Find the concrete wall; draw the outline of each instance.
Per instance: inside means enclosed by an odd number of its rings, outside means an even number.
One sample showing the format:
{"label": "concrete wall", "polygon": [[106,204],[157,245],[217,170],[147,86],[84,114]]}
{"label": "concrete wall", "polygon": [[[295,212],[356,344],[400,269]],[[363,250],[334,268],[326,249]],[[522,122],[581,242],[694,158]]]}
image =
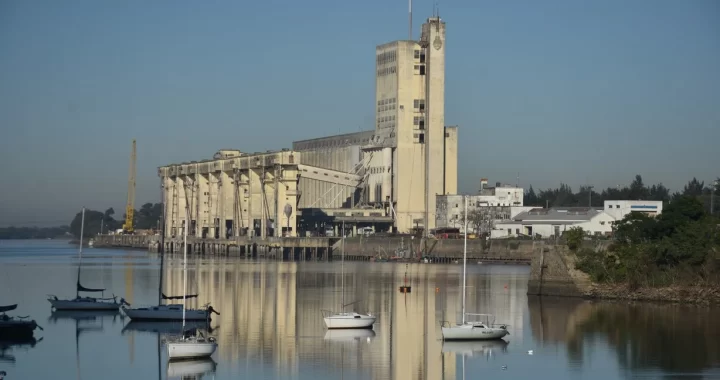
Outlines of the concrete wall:
{"label": "concrete wall", "polygon": [[[536,246],[537,251],[532,254],[531,272],[528,284],[528,295],[583,297],[589,294],[592,283],[588,275],[575,269],[576,258],[574,254],[568,250],[567,246],[546,244]],[[598,242],[584,241],[583,248],[602,250],[606,249],[609,243],[605,241]]]}
{"label": "concrete wall", "polygon": [[458,164],[458,126],[449,126],[445,128],[444,166],[444,173],[445,177],[444,182],[444,194],[457,194],[457,184],[458,174],[457,170]]}
{"label": "concrete wall", "polygon": [[[414,239],[395,237],[354,237],[345,239],[345,254],[355,256],[366,256],[373,257],[377,256],[392,257],[397,249],[402,247],[407,248],[417,257],[420,241],[419,239]],[[535,249],[537,243],[529,240],[518,241],[502,240],[488,243],[480,239],[469,239],[467,247],[468,259],[499,258],[510,260],[530,260]],[[440,239],[438,240],[430,240],[429,245],[433,247],[430,256],[435,257],[463,259],[463,239]],[[342,239],[333,246],[335,257],[339,256],[342,251]]]}

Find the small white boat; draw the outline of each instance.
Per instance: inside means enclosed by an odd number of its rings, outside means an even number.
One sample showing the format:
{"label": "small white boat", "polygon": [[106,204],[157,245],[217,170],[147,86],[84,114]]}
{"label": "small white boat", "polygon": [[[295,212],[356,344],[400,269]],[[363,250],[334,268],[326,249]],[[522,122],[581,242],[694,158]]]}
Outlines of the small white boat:
{"label": "small white boat", "polygon": [[324,310],[323,311],[323,315],[325,324],[328,329],[371,329],[377,318],[370,313],[366,314],[361,314],[354,312],[344,312],[334,313]]}
{"label": "small white boat", "polygon": [[[180,310],[182,317],[182,337],[167,342],[167,351],[169,360],[178,359],[185,359],[209,357],[214,353],[217,348],[217,344],[215,338],[211,337],[205,338],[196,327],[185,331],[187,313],[184,307]],[[188,223],[184,223],[184,231],[183,270],[184,274],[183,285],[183,299],[187,298],[187,243]],[[212,309],[209,305],[206,311],[208,317]]]}
{"label": "small white boat", "polygon": [[167,346],[168,359],[189,359],[194,358],[209,357],[214,353],[217,348],[217,344],[214,338],[211,337],[207,339],[194,329],[184,333],[182,338],[178,338],[177,340],[168,341]]}
{"label": "small white boat", "polygon": [[358,300],[349,304],[344,304],[344,262],[345,230],[345,225],[343,221],[342,230],[342,245],[341,268],[341,285],[342,303],[340,312],[334,312],[327,310],[321,310],[325,324],[328,329],[371,329],[376,320],[376,316],[369,313],[365,314],[361,314],[354,311],[348,312],[343,311],[345,308],[358,302]]}
{"label": "small white boat", "polygon": [[[490,314],[473,314],[465,312],[466,304],[466,278],[467,256],[467,232],[464,238],[462,304],[462,322],[452,325],[447,322],[442,322],[441,328],[443,340],[493,340],[500,339],[509,334],[507,330],[507,325],[494,325],[495,317]],[[468,227],[467,208],[467,196],[464,196],[465,230],[466,232]],[[480,317],[480,321],[468,321],[467,316]]]}
{"label": "small white boat", "polygon": [[197,359],[174,361],[169,361],[167,367],[167,377],[184,377],[197,376],[210,373],[214,373],[216,369],[216,362],[211,358],[205,358],[201,359]]}
{"label": "small white boat", "polygon": [[220,314],[209,305],[202,309],[185,309],[184,304],[167,304],[148,307],[132,308],[123,307],[123,311],[131,320],[138,321],[178,321],[183,320],[183,311],[185,320],[199,320],[206,321],[211,319],[211,313]]}
{"label": "small white boat", "polygon": [[467,321],[454,325],[445,324],[442,329],[443,340],[497,340],[509,335],[506,325],[495,325],[489,321],[494,320],[494,316],[487,314],[476,314],[466,313],[465,316],[477,316],[486,318],[486,321]]}

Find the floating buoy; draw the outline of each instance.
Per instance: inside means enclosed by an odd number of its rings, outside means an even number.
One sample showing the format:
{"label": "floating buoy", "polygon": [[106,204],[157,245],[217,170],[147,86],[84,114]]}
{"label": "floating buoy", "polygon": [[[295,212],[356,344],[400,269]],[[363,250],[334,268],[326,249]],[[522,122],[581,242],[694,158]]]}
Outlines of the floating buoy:
{"label": "floating buoy", "polygon": [[407,276],[407,270],[408,264],[406,264],[406,268],[404,278],[404,283],[405,285],[400,286],[399,289],[401,293],[410,293],[411,291],[411,286],[407,285],[408,281]]}

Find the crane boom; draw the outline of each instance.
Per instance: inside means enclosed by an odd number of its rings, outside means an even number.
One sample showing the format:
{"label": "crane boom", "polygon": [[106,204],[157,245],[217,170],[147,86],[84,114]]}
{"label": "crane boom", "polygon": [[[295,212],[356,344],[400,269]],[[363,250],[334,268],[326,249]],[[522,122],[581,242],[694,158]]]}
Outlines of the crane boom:
{"label": "crane boom", "polygon": [[123,226],[124,233],[132,233],[134,230],[133,220],[134,220],[135,187],[136,181],[136,140],[132,139],[132,148],[130,160],[128,183],[128,191],[125,222]]}

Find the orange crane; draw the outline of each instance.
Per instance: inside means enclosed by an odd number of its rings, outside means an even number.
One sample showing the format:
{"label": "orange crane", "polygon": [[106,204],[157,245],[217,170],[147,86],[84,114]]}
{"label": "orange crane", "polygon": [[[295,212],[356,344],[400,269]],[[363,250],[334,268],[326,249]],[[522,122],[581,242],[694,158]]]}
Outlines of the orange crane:
{"label": "orange crane", "polygon": [[135,190],[136,178],[136,140],[132,139],[132,147],[129,172],[128,185],[128,191],[125,222],[123,225],[123,233],[130,234],[134,233],[134,227],[133,223],[134,217]]}

